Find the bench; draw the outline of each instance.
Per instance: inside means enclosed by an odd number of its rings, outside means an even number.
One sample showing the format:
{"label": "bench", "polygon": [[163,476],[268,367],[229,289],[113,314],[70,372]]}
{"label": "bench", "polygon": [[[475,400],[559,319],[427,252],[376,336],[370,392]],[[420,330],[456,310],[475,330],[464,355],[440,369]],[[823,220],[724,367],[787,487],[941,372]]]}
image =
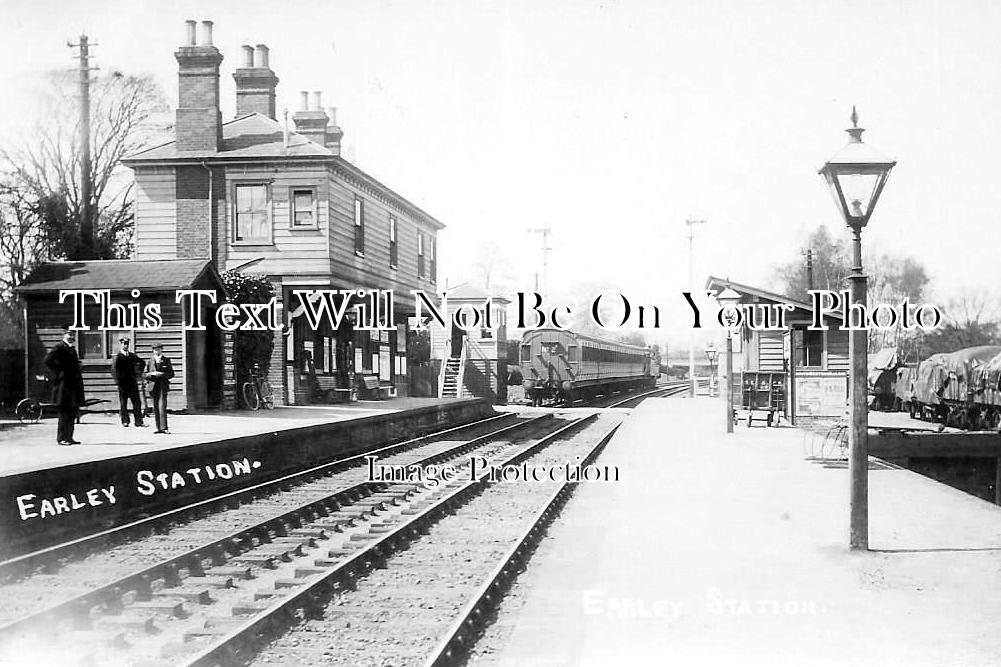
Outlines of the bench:
{"label": "bench", "polygon": [[368,395],[376,399],[381,399],[395,396],[395,388],[391,386],[381,386],[378,376],[372,375],[363,375],[358,378],[359,382],[359,389],[363,391]]}
{"label": "bench", "polygon": [[337,377],[328,375],[317,375],[315,378],[318,391],[326,396],[326,400],[333,402],[349,402],[353,400],[352,391],[350,388],[342,388],[337,385]]}

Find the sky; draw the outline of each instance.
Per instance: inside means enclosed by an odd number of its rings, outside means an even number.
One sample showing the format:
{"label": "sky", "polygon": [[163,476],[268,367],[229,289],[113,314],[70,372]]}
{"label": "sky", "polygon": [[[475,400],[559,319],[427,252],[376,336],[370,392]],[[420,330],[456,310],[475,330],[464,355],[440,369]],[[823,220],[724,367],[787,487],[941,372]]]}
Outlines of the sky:
{"label": "sky", "polygon": [[1001,125],[996,120],[1001,104],[1001,4],[970,1],[612,1],[516,0],[492,2],[445,1],[231,2],[0,2],[6,26],[0,45],[0,137],[11,141],[30,114],[32,89],[42,72],[73,65],[66,42],[86,31],[101,69],[151,74],[176,102],[176,49],[183,41],[185,19],[215,21],[215,43],[222,52],[223,119],[234,115],[233,70],[239,65],[241,44],[266,43],[278,78],[278,108],[298,109],[299,90],[323,90],[324,104],[336,106],[347,158],[448,225],[439,239],[440,276],[452,285],[483,276],[484,257],[494,258],[494,280],[512,290],[530,290],[542,265],[541,236],[528,230],[551,226],[546,298],[555,303],[610,288],[626,294],[634,304],[661,305],[667,329],[688,327],[682,291],[689,287],[687,219],[701,219],[694,241],[694,273],[700,286],[709,273],[768,288],[778,287],[775,268],[801,256],[807,231],[820,224],[848,238],[817,169],[844,144],[852,106],[857,105],[865,141],[898,161],[862,240],[867,249],[914,257],[928,268],[939,303],[965,290],[995,289],[1001,278],[997,238],[1001,174]]}

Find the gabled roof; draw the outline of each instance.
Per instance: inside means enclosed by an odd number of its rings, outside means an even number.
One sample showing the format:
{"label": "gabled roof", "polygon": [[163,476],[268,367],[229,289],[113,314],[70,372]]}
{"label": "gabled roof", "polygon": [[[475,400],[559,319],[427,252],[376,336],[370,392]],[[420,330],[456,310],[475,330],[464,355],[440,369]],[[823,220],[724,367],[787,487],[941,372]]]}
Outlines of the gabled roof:
{"label": "gabled roof", "polygon": [[101,260],[74,262],[50,262],[39,265],[15,291],[26,294],[72,289],[114,290],[169,290],[191,287],[205,274],[223,290],[221,279],[212,263],[205,259],[177,259],[173,260]]}
{"label": "gabled roof", "polygon": [[228,159],[252,159],[294,157],[323,159],[334,157],[334,153],[327,148],[309,140],[290,130],[288,146],[284,142],[285,129],[282,124],[264,115],[255,112],[235,119],[222,124],[222,146],[220,151],[181,151],[176,148],[176,142],[172,141],[123,159],[125,165],[139,164],[148,161],[194,161]]}
{"label": "gabled roof", "polygon": [[498,294],[491,294],[479,287],[475,286],[468,282],[446,289],[448,300],[464,300],[468,299],[479,300],[485,300],[489,298],[498,303],[510,303],[510,300]]}
{"label": "gabled roof", "polygon": [[[732,280],[709,276],[705,286],[707,290],[719,291],[728,286],[743,295],[750,295],[769,302],[776,303],[789,304],[812,314],[813,310],[813,304],[788,297],[759,288],[739,283]],[[825,317],[834,318],[841,310],[837,310]]]}

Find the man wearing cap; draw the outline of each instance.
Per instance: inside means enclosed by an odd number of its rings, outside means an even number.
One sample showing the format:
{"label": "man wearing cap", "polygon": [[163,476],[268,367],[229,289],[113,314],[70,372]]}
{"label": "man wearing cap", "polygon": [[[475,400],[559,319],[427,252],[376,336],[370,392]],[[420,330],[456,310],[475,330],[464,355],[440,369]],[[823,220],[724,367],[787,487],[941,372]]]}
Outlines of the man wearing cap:
{"label": "man wearing cap", "polygon": [[150,393],[153,403],[153,410],[157,427],[155,433],[168,433],[167,416],[167,394],[169,390],[169,382],[174,373],[170,359],[163,354],[163,343],[154,343],[152,347],[153,355],[147,367],[149,369],[144,378],[153,383]]}
{"label": "man wearing cap", "polygon": [[137,365],[141,367],[142,363],[138,356],[130,350],[131,341],[128,336],[121,336],[120,341],[120,349],[113,357],[111,363],[111,373],[117,385],[120,403],[120,416],[123,427],[128,427],[130,422],[129,418],[128,401],[132,403],[135,424],[138,428],[144,426],[143,419],[143,413],[139,395],[138,378],[136,371]]}
{"label": "man wearing cap", "polygon": [[59,445],[80,444],[72,438],[78,411],[84,400],[84,390],[80,360],[74,345],[74,332],[67,326],[63,331],[63,337],[48,353],[45,359],[45,365],[54,372],[52,401],[58,410],[57,441]]}

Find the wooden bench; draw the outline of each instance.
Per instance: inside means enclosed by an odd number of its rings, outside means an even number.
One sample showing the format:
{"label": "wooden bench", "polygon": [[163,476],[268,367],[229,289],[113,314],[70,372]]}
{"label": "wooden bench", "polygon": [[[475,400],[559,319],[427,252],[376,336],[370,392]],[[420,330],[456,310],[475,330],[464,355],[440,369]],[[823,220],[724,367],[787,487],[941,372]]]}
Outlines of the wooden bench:
{"label": "wooden bench", "polygon": [[317,387],[319,392],[323,393],[328,401],[335,402],[350,402],[353,398],[351,388],[342,388],[337,386],[337,377],[328,375],[317,375],[315,378]]}
{"label": "wooden bench", "polygon": [[375,399],[382,399],[391,397],[395,395],[395,391],[394,387],[388,386],[381,386],[378,376],[372,375],[363,375],[358,378],[359,382],[359,389]]}

